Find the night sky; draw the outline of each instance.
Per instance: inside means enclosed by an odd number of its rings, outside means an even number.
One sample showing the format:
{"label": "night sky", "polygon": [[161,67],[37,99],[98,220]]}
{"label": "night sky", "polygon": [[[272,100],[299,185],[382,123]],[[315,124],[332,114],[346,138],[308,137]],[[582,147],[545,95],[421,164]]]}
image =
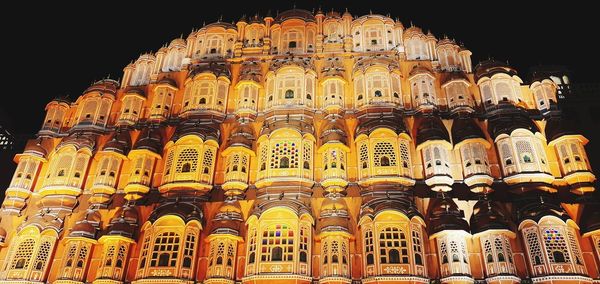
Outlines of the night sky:
{"label": "night sky", "polygon": [[[51,98],[68,95],[73,101],[91,82],[105,77],[120,78],[124,66],[144,52],[154,51],[182,34],[185,39],[192,29],[216,21],[221,14],[224,21],[238,20],[242,14],[252,15],[257,12],[263,15],[270,9],[274,12],[293,8],[294,1],[248,1],[240,6],[227,1],[210,1],[223,3],[222,7],[214,9],[203,7],[204,0],[187,3],[183,1],[165,1],[159,5],[147,2],[123,4],[106,2],[89,7],[75,1],[44,1],[40,3],[25,1],[15,1],[16,9],[3,9],[3,13],[18,18],[9,22],[8,17],[1,17],[4,55],[1,64],[9,74],[3,83],[2,102],[0,106],[0,123],[16,134],[30,134],[37,131],[43,119],[45,105]],[[597,16],[591,7],[542,4],[529,8],[523,6],[524,1],[511,4],[505,1],[485,3],[478,1],[480,7],[465,7],[465,1],[446,1],[446,5],[433,1],[412,1],[420,5],[412,5],[405,1],[296,1],[296,7],[311,10],[321,5],[324,12],[333,9],[342,12],[347,7],[354,16],[370,13],[391,14],[392,18],[398,17],[407,28],[411,21],[425,31],[430,30],[439,38],[446,35],[464,43],[473,53],[473,64],[489,57],[508,61],[519,70],[524,80],[529,66],[540,64],[565,64],[573,71],[572,80],[578,82],[597,82],[599,77],[599,56],[591,38],[597,36]],[[389,8],[392,3],[403,7],[399,9]],[[34,29],[24,29],[32,25]]]}

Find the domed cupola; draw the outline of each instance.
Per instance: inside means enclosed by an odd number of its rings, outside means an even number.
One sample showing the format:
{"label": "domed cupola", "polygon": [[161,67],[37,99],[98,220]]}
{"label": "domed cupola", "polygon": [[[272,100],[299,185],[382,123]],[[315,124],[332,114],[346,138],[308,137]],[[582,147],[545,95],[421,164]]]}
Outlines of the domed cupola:
{"label": "domed cupola", "polygon": [[248,186],[248,181],[250,169],[251,161],[256,155],[253,149],[253,145],[255,140],[254,131],[250,123],[241,123],[233,130],[226,144],[227,148],[220,155],[225,158],[226,166],[224,182],[222,186],[226,196],[240,198],[245,190]]}
{"label": "domed cupola", "polygon": [[433,235],[444,232],[453,231],[459,231],[470,232],[469,225],[464,218],[464,213],[452,199],[444,194],[440,194],[437,198],[433,198],[429,206],[430,208],[428,214],[430,222],[429,225],[429,234]]}
{"label": "domed cupola", "polygon": [[294,8],[295,9],[288,10],[278,13],[276,17],[275,18],[275,22],[278,23],[282,23],[287,20],[294,19],[298,19],[307,22],[316,22],[315,16],[311,12],[307,10]]}
{"label": "domed cupola", "polygon": [[[580,224],[582,235],[584,237],[592,237],[592,238],[597,250],[600,249],[600,210],[598,210],[600,202],[592,202],[586,203],[581,215]],[[600,254],[600,251],[596,252]]]}
{"label": "domed cupola", "polygon": [[139,136],[128,156],[132,166],[127,185],[125,186],[124,190],[126,194],[125,198],[129,200],[135,200],[140,198],[150,190],[155,164],[157,160],[162,159],[162,137],[159,129],[153,126],[149,126],[142,131]]}
{"label": "domed cupola", "polygon": [[320,241],[321,251],[320,266],[322,269],[322,277],[320,280],[324,282],[331,278],[339,279],[344,278],[349,280],[350,276],[349,257],[349,242],[352,237],[352,231],[349,230],[349,216],[345,202],[342,198],[326,198],[321,205],[318,225],[316,229],[317,233],[317,237]]}
{"label": "domed cupola", "polygon": [[126,156],[131,148],[131,138],[127,129],[122,128],[118,128],[113,136],[110,141],[106,143],[102,151],[108,152],[112,152],[119,155]]}
{"label": "domed cupola", "polygon": [[470,278],[471,272],[471,268],[469,264],[469,257],[467,249],[467,240],[470,236],[470,230],[469,225],[464,218],[464,213],[451,198],[442,193],[436,198],[432,198],[429,208],[428,214],[429,218],[428,229],[430,238],[436,240],[437,249],[442,277],[445,278],[459,275]]}
{"label": "domed cupola", "polygon": [[207,281],[212,281],[226,279],[232,279],[235,273],[238,245],[243,240],[240,234],[241,226],[243,219],[239,203],[236,200],[228,199],[220,207],[211,222],[212,229],[211,233],[206,239],[209,247],[209,251],[214,252],[209,255],[207,273]]}
{"label": "domed cupola", "polygon": [[471,233],[475,235],[490,230],[511,230],[510,223],[510,218],[504,211],[498,203],[487,199],[481,199],[473,206],[473,214],[470,219]]}
{"label": "domed cupola", "polygon": [[454,162],[451,155],[452,147],[447,129],[438,117],[428,115],[423,117],[417,122],[416,139],[416,150],[421,152],[423,160],[423,167],[425,174],[425,183],[434,191],[450,191],[454,182],[450,166]]}
{"label": "domed cupola", "polygon": [[552,147],[557,154],[561,172],[563,178],[571,188],[571,192],[578,194],[583,194],[587,192],[591,192],[595,190],[593,184],[596,179],[593,173],[586,153],[585,146],[588,142],[588,139],[572,130],[576,127],[569,121],[564,118],[556,116],[550,116],[546,121],[545,134],[549,147]]}
{"label": "domed cupola", "polygon": [[497,111],[501,111],[525,104],[521,90],[521,85],[523,82],[517,75],[517,71],[505,63],[490,59],[479,63],[476,67],[475,74],[475,81],[480,90],[481,96],[481,100],[488,115],[494,115]]}
{"label": "domed cupola", "polygon": [[321,184],[328,195],[339,196],[343,193],[348,184],[347,179],[348,155],[350,150],[347,144],[346,126],[344,120],[334,117],[325,122],[325,124],[321,131],[321,145],[317,151],[323,162],[323,168]]}
{"label": "domed cupola", "polygon": [[570,271],[575,274],[588,276],[579,242],[579,227],[570,217],[555,197],[547,193],[531,193],[515,201],[516,215],[518,222],[518,229],[521,235],[528,258],[534,279],[541,277],[548,279],[560,279],[564,275],[561,271]]}
{"label": "domed cupola", "polygon": [[483,199],[479,200],[474,206],[472,215],[470,221],[471,231],[475,239],[480,241],[479,242],[485,263],[484,269],[490,282],[495,281],[500,277],[509,283],[520,283],[520,279],[516,276],[517,272],[513,255],[511,240],[515,239],[516,235],[512,227],[509,216],[501,206],[501,205],[488,199],[484,195]]}
{"label": "domed cupola", "polygon": [[[545,184],[553,184],[554,178],[551,173],[547,153],[546,139],[540,132],[538,128],[529,117],[524,114],[511,115],[503,116],[488,120],[488,132],[496,145],[501,163],[504,179],[507,184],[514,186],[521,184],[535,182]],[[549,187],[548,190],[554,190]]]}
{"label": "domed cupola", "polygon": [[487,150],[491,148],[491,143],[488,142],[481,129],[474,119],[462,116],[455,119],[452,126],[452,140],[454,144],[454,149],[458,149],[461,155],[462,171],[465,184],[470,187],[471,191],[476,192],[490,192],[493,179],[490,171],[490,167]]}

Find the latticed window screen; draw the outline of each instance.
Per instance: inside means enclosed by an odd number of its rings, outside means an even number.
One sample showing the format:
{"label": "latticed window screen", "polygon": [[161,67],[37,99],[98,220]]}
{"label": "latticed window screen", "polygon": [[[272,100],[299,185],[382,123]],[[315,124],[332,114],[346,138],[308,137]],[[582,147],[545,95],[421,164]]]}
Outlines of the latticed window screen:
{"label": "latticed window screen", "polygon": [[443,241],[440,244],[440,255],[442,258],[441,264],[447,264],[448,262],[447,246],[445,240],[441,240]]}
{"label": "latticed window screen", "polygon": [[203,174],[211,174],[214,157],[214,153],[212,149],[206,149],[204,152],[202,164],[203,168]]}
{"label": "latticed window screen", "polygon": [[111,245],[108,249],[106,253],[106,259],[104,265],[108,267],[114,266],[113,265],[113,261],[115,253],[116,247],[115,245]]}
{"label": "latticed window screen", "polygon": [[38,249],[38,251],[35,262],[35,266],[32,268],[35,270],[43,270],[48,260],[49,256],[51,252],[52,244],[48,241],[43,241]]}
{"label": "latticed window screen", "polygon": [[375,144],[374,148],[373,157],[374,161],[373,162],[376,167],[382,166],[397,166],[397,160],[395,151],[394,146],[389,142],[385,141],[383,142],[379,142]]}
{"label": "latticed window screen", "polygon": [[573,231],[569,229],[567,232],[569,240],[569,244],[572,254],[573,252],[574,259],[576,264],[581,265],[583,264],[583,262],[576,236]]}
{"label": "latticed window screen", "polygon": [[488,263],[494,262],[494,260],[492,248],[491,242],[489,240],[485,240],[484,245],[485,258]]}
{"label": "latticed window screen", "polygon": [[369,161],[368,156],[368,145],[365,143],[361,145],[360,144],[359,157],[361,165],[361,168],[366,169],[364,168],[368,168]]}
{"label": "latticed window screen", "polygon": [[502,239],[499,237],[498,237],[494,239],[494,245],[496,253],[497,258],[497,261],[502,262],[506,261],[506,256],[504,255],[504,251]]}
{"label": "latticed window screen", "polygon": [[87,246],[82,246],[80,249],[76,266],[79,268],[83,267],[85,265],[85,261],[87,257],[89,250]]}
{"label": "latticed window screen", "polygon": [[74,261],[75,261],[75,257],[77,250],[77,245],[76,243],[72,243],[69,247],[68,252],[65,258],[67,258],[66,259],[65,267],[70,267],[72,266]]}
{"label": "latticed window screen", "polygon": [[400,149],[400,156],[402,160],[403,167],[408,169],[409,168],[411,167],[410,156],[410,154],[408,142],[404,141],[403,141],[399,143]]}
{"label": "latticed window screen", "polygon": [[396,228],[389,227],[380,231],[379,236],[379,240],[380,258],[382,264],[389,263],[391,264],[396,263],[408,263],[409,258],[408,255],[408,249],[407,240],[404,233],[400,229]]}
{"label": "latticed window screen", "polygon": [[165,163],[165,175],[169,175],[171,173],[171,169],[173,162],[175,149],[171,149],[168,154]]}
{"label": "latticed window screen", "polygon": [[508,143],[504,143],[501,147],[501,155],[504,160],[504,165],[507,166],[513,165],[514,163],[512,152]]}
{"label": "latticed window screen", "polygon": [[272,169],[281,168],[298,168],[299,158],[299,147],[298,143],[292,141],[282,140],[280,141],[276,141],[272,146],[271,155],[271,159],[270,164]]}
{"label": "latticed window screen", "polygon": [[516,141],[515,145],[522,162],[527,163],[535,162],[534,161],[535,159],[533,155],[533,150],[530,143],[526,141]]}
{"label": "latticed window screen", "polygon": [[260,171],[266,170],[266,165],[268,161],[268,145],[265,143],[264,142],[261,146],[260,153]]}
{"label": "latticed window screen", "polygon": [[184,254],[183,265],[184,268],[191,268],[192,261],[193,255],[195,248],[195,235],[192,233],[187,233],[186,238],[185,245],[183,253]]}
{"label": "latticed window screen", "polygon": [[300,243],[299,247],[300,253],[300,262],[302,262],[306,263],[308,259],[308,251],[309,243],[310,233],[309,229],[305,226],[302,226],[300,230]]}
{"label": "latticed window screen", "polygon": [[30,260],[34,252],[35,243],[34,239],[29,238],[21,241],[18,246],[13,257],[11,265],[11,269],[27,269],[29,266]]}
{"label": "latticed window screen", "polygon": [[504,238],[505,249],[506,247],[507,258],[509,263],[513,263],[513,255],[511,247],[510,240],[508,238],[504,237],[503,240]]}
{"label": "latticed window screen", "polygon": [[252,228],[248,234],[249,238],[248,255],[248,264],[253,264],[256,260],[256,254],[257,240],[256,242],[257,236],[257,232],[256,228]]}
{"label": "latticed window screen", "polygon": [[121,245],[118,252],[117,257],[115,264],[115,267],[119,268],[123,268],[125,260],[126,255],[126,247],[125,245]]}
{"label": "latticed window screen", "polygon": [[414,260],[416,265],[423,265],[423,250],[422,246],[421,235],[419,231],[417,230],[412,230],[412,241],[414,256]]}
{"label": "latticed window screen", "polygon": [[271,225],[263,231],[262,241],[261,261],[293,261],[294,245],[294,232],[292,228],[285,224],[279,224],[277,225]]}
{"label": "latticed window screen", "polygon": [[233,266],[233,264],[235,248],[233,243],[229,243],[227,251],[227,261],[226,265],[229,266]]}
{"label": "latticed window screen", "polygon": [[550,262],[557,263],[570,262],[570,257],[569,252],[567,246],[567,241],[562,233],[559,229],[555,228],[547,228],[543,230],[543,238],[546,249],[547,256]]}
{"label": "latticed window screen", "polygon": [[525,232],[525,237],[527,244],[529,248],[528,251],[530,256],[530,260],[533,265],[539,265],[544,263],[544,259],[542,254],[540,242],[538,235],[538,234],[535,228],[533,228],[526,231]]}
{"label": "latticed window screen", "polygon": [[347,247],[345,242],[342,242],[341,247],[341,258],[342,264],[347,264]]}
{"label": "latticed window screen", "polygon": [[466,243],[464,242],[460,242],[460,247],[463,260],[464,263],[468,263],[468,255],[466,249]]}
{"label": "latticed window screen", "polygon": [[150,267],[172,267],[176,266],[178,256],[180,237],[178,233],[172,232],[164,232],[159,235],[155,238],[154,245],[152,252]]}
{"label": "latticed window screen", "polygon": [[374,242],[373,233],[370,229],[365,232],[364,240],[365,246],[365,252],[367,261],[367,265],[374,264]]}
{"label": "latticed window screen", "polygon": [[145,234],[141,252],[139,269],[143,269],[145,267],[147,259],[149,253],[150,243],[150,234],[151,233],[147,232]]}
{"label": "latticed window screen", "polygon": [[303,148],[303,168],[306,169],[311,169],[312,155],[312,147],[311,143],[304,143]]}
{"label": "latticed window screen", "polygon": [[[188,148],[181,151],[178,156],[176,167],[176,173],[189,172],[196,172],[197,168],[198,161],[199,155],[197,150],[192,148]],[[205,155],[206,157],[206,152]]]}

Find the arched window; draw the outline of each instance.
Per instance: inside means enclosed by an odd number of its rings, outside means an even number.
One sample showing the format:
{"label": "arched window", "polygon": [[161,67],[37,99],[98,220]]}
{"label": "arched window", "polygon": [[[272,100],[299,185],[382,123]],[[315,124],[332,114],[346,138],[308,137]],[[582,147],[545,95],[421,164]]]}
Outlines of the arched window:
{"label": "arched window", "polygon": [[179,249],[180,235],[174,232],[165,232],[160,234],[155,238],[154,245],[151,256],[152,256],[150,264],[151,267],[174,267],[177,261]]}
{"label": "arched window", "polygon": [[293,99],[294,97],[294,91],[290,89],[289,89],[287,90],[286,90],[285,94],[285,98],[288,99]]}
{"label": "arched window", "polygon": [[389,166],[390,164],[389,158],[385,157],[387,156],[382,156],[381,159],[380,164],[381,162],[381,166]]}

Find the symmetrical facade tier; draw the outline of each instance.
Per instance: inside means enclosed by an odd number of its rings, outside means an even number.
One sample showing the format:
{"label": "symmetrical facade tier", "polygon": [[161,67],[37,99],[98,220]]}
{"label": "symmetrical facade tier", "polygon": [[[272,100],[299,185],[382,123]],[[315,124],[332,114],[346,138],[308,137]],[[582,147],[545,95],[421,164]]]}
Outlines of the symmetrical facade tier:
{"label": "symmetrical facade tier", "polygon": [[4,283],[114,284],[119,283],[255,283],[600,283],[600,205],[589,201],[595,179],[584,147],[589,140],[566,127],[557,98],[557,86],[550,78],[536,77],[526,84],[507,63],[487,59],[473,67],[470,51],[450,38],[440,38],[382,15],[352,16],[348,11],[341,13],[292,9],[275,15],[244,17],[233,24],[216,21],[126,65],[121,83],[107,78],[93,84],[74,102],[56,98],[46,106],[46,116],[38,134],[14,160],[18,165],[2,203],[0,229],[0,280]]}

